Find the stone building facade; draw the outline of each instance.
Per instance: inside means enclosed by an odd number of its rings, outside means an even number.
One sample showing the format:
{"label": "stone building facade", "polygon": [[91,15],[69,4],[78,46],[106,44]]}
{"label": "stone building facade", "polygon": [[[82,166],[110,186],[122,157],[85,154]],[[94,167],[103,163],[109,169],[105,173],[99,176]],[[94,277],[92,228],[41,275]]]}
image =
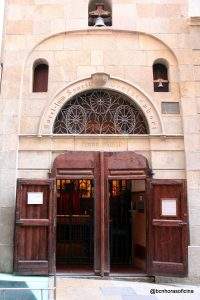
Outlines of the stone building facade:
{"label": "stone building facade", "polygon": [[[0,101],[0,272],[13,272],[13,244],[17,178],[34,179],[47,179],[55,158],[66,151],[92,151],[121,152],[132,151],[146,157],[156,179],[187,180],[187,199],[189,216],[188,279],[196,282],[200,275],[200,164],[200,123],[199,119],[200,107],[200,26],[198,17],[190,18],[188,14],[188,0],[170,0],[118,0],[106,1],[107,5],[112,8],[112,26],[100,27],[88,26],[88,0],[50,0],[6,0],[2,58],[3,62]],[[149,126],[149,133],[143,135],[135,134],[95,134],[53,134],[54,121],[64,104],[74,96],[87,90],[100,88],[111,90],[124,94],[134,101],[144,114]],[[47,92],[36,93],[32,91],[33,81],[33,71],[35,62],[47,63],[49,68],[48,87]],[[169,85],[169,92],[154,92],[153,67],[154,62],[164,63],[168,69]]]}

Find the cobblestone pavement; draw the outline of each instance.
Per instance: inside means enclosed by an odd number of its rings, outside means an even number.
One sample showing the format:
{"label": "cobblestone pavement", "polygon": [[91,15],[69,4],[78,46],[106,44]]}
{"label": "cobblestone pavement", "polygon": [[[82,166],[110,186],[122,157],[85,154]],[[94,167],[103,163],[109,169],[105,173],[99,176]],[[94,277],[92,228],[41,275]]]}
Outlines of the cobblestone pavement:
{"label": "cobblestone pavement", "polygon": [[[183,300],[187,299],[196,300],[200,300],[200,287],[196,286],[176,284],[169,285],[165,284],[160,285],[152,283],[134,282],[128,281],[106,280],[85,279],[67,278],[57,277],[57,300],[114,300],[159,300],[161,299],[166,300],[170,299]],[[188,290],[193,291],[193,293],[186,292]],[[171,291],[177,291],[175,293]]]}

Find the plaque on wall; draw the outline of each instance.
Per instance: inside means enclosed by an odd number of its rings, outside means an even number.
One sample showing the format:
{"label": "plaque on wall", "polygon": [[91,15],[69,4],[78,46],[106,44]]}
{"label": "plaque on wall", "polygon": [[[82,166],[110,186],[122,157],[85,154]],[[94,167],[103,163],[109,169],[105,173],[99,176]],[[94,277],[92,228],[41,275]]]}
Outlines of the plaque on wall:
{"label": "plaque on wall", "polygon": [[27,203],[29,205],[42,205],[43,203],[43,193],[41,192],[28,192],[28,196]]}
{"label": "plaque on wall", "polygon": [[175,198],[168,198],[166,199],[161,199],[161,215],[164,216],[175,216],[173,217],[177,216],[177,199]]}
{"label": "plaque on wall", "polygon": [[161,104],[162,114],[180,114],[180,107],[179,102],[162,102]]}

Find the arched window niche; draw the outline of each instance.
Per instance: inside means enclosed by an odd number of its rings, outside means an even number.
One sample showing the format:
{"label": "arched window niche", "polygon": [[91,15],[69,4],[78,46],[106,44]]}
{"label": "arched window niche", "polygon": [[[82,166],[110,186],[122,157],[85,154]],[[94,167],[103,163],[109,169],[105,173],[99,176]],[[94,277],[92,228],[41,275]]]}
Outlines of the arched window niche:
{"label": "arched window niche", "polygon": [[91,0],[89,1],[88,10],[88,26],[99,27],[103,27],[112,26],[112,5],[111,0]]}
{"label": "arched window niche", "polygon": [[67,102],[62,108],[58,114],[54,123],[53,130],[53,134],[149,134],[149,129],[146,118],[141,110],[130,98],[125,95],[115,91],[103,89],[95,89],[93,90],[89,90],[76,95]]}
{"label": "arched window niche", "polygon": [[33,84],[32,89],[33,93],[38,93],[47,92],[48,90],[48,83],[49,71],[49,67],[48,62],[44,59],[39,59],[35,61],[33,65]]}
{"label": "arched window niche", "polygon": [[154,62],[153,67],[153,76],[154,88],[154,92],[169,92],[169,81],[168,72],[169,66],[168,62],[164,59],[158,59]]}

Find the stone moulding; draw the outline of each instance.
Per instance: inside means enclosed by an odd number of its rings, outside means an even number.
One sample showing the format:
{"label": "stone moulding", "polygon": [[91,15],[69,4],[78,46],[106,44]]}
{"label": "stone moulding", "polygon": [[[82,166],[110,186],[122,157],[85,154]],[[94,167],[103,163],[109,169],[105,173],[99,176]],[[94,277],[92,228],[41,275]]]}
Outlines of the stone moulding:
{"label": "stone moulding", "polygon": [[102,73],[91,74],[91,77],[73,83],[69,85],[53,97],[45,109],[41,118],[40,121],[38,133],[38,136],[49,135],[53,135],[53,126],[57,115],[65,103],[71,99],[75,95],[88,90],[95,89],[100,87],[105,89],[112,90],[116,91],[129,97],[143,112],[147,120],[150,134],[159,134],[164,135],[163,126],[162,120],[160,114],[150,98],[142,91],[138,87],[134,86],[129,83],[122,80],[118,78],[111,78],[108,74]]}
{"label": "stone moulding", "polygon": [[77,29],[65,31],[57,32],[42,38],[38,43],[34,45],[34,46],[29,52],[24,62],[25,64],[26,65],[32,54],[44,43],[52,38],[60,36],[75,35],[94,35],[92,34],[100,35],[104,34],[103,35],[107,34],[108,35],[117,33],[126,34],[138,34],[144,36],[150,37],[155,40],[161,43],[171,54],[175,60],[175,61],[178,66],[178,59],[175,52],[174,51],[169,45],[157,36],[151,33],[135,30],[122,29],[116,28],[112,26],[113,27],[105,27],[99,28],[100,27],[93,28],[95,27],[90,27],[86,29]]}
{"label": "stone moulding", "polygon": [[198,16],[193,16],[189,18],[188,22],[190,26],[200,26],[200,17]]}

